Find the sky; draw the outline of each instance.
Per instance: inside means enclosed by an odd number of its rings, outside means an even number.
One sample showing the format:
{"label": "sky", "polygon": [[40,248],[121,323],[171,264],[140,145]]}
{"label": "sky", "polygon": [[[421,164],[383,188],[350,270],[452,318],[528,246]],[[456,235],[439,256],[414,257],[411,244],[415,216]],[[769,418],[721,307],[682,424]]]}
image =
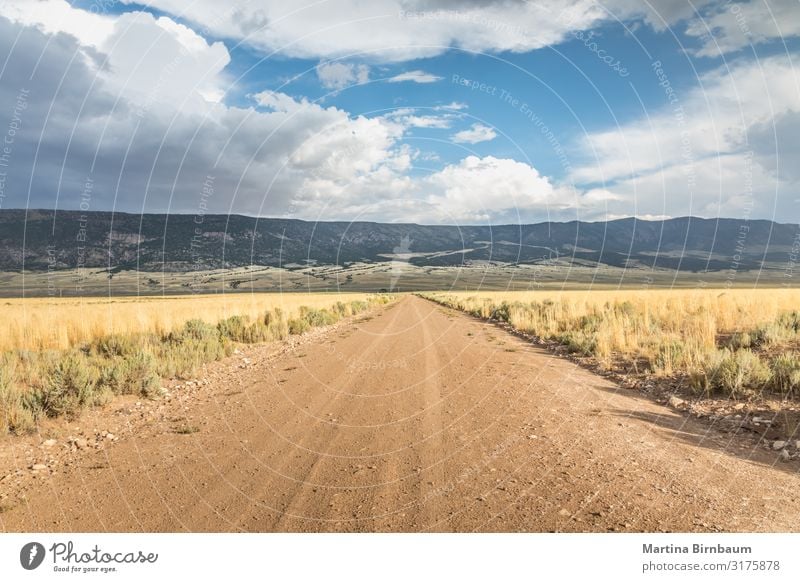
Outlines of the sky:
{"label": "sky", "polygon": [[491,0],[231,0],[149,0],[0,0],[0,208],[46,208],[127,212],[228,213],[313,220],[363,220],[436,224],[493,224],[695,216],[800,222],[800,37],[800,4],[795,0],[693,1]]}

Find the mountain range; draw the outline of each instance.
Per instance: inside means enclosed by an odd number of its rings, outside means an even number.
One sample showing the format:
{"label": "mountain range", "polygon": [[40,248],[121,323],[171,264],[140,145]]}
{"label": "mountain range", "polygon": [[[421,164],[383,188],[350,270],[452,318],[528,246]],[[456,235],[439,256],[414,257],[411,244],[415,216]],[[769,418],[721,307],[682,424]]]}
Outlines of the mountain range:
{"label": "mountain range", "polygon": [[259,218],[237,215],[131,214],[127,213],[0,209],[0,269],[7,271],[89,268],[117,270],[160,270],[180,272],[258,265],[295,269],[315,265],[343,265],[401,260],[419,266],[467,266],[489,262],[509,264],[530,264],[567,261],[575,264],[654,268],[699,272],[730,269],[753,270],[770,263],[775,268],[796,263],[800,249],[800,226],[763,220],[680,218],[653,221],[629,218],[600,222],[545,222],[525,225],[459,226],[364,222],[316,222],[279,218]]}

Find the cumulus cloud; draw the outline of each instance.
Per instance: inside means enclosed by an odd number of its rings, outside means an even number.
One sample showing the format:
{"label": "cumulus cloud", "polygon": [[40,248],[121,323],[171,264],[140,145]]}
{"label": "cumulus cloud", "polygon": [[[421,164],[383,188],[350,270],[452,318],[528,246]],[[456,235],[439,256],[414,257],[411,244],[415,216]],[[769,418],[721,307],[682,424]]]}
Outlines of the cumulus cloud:
{"label": "cumulus cloud", "polygon": [[493,128],[484,125],[479,123],[475,123],[468,129],[460,131],[453,135],[452,141],[456,143],[465,143],[474,144],[494,140],[497,136],[497,135]]}
{"label": "cumulus cloud", "polygon": [[425,183],[433,192],[428,195],[427,201],[440,221],[472,222],[491,221],[502,219],[515,221],[520,219],[529,220],[535,216],[545,216],[548,208],[564,208],[570,206],[574,197],[568,190],[553,185],[550,180],[528,164],[510,159],[469,156],[457,164],[450,165],[426,178]]}
{"label": "cumulus cloud", "polygon": [[[800,76],[788,57],[776,56],[758,61],[740,60],[701,75],[699,87],[671,96],[673,102],[659,110],[650,111],[646,117],[612,130],[590,133],[583,140],[583,150],[590,162],[576,167],[570,179],[579,184],[599,184],[624,198],[617,207],[654,209],[653,214],[664,214],[664,208],[679,214],[717,215],[733,212],[732,216],[747,215],[752,211],[769,217],[777,210],[797,214],[792,208],[793,193],[798,189],[797,173],[792,171],[800,162],[793,138],[789,138],[797,124],[796,113]],[[745,201],[751,208],[745,211]]]}
{"label": "cumulus cloud", "polygon": [[422,84],[435,83],[443,78],[420,70],[415,70],[402,73],[389,78],[387,81],[392,83],[407,82],[412,82]]}
{"label": "cumulus cloud", "polygon": [[369,79],[369,66],[362,64],[358,65],[340,62],[330,62],[326,63],[320,63],[316,68],[316,72],[319,80],[323,87],[330,89],[339,90],[354,84],[361,84],[366,83]]}
{"label": "cumulus cloud", "polygon": [[[89,52],[77,39],[66,34],[46,35],[38,29],[0,20],[0,49],[11,55],[0,93],[0,106],[11,110],[20,88],[27,90],[27,105],[16,141],[6,188],[5,206],[76,208],[158,212],[233,212],[275,216],[335,219],[371,218],[384,220],[465,221],[512,212],[515,202],[529,207],[545,200],[553,187],[535,169],[514,160],[470,158],[423,178],[409,175],[418,152],[401,141],[408,129],[447,127],[460,108],[400,109],[378,117],[354,116],[345,111],[268,89],[250,95],[252,108],[205,102],[205,108],[183,107],[180,102],[166,101],[143,110],[139,97],[158,88],[158,77],[141,80],[150,84],[130,88],[122,80],[100,74],[109,54]],[[154,19],[144,18],[139,22],[158,27]],[[213,196],[207,196],[207,182],[213,183]],[[93,184],[87,199],[86,183]]]}

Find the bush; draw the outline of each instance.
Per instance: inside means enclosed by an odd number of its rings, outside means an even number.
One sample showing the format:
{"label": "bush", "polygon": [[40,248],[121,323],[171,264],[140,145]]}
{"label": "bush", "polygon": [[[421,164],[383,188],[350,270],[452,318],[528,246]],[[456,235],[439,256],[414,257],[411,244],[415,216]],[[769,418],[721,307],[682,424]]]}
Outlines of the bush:
{"label": "bush", "polygon": [[302,318],[291,318],[288,323],[288,330],[290,334],[295,335],[299,335],[307,332],[311,327],[306,319]]}
{"label": "bush", "polygon": [[106,336],[95,341],[91,351],[101,356],[110,358],[113,357],[124,357],[133,353],[139,349],[141,344],[141,336],[131,334],[126,336],[116,335]]}
{"label": "bush", "polygon": [[758,335],[754,338],[750,333],[745,332],[741,333],[736,333],[732,335],[728,342],[728,346],[733,350],[750,348],[754,346],[758,343]]}
{"label": "bush", "polygon": [[675,341],[657,344],[656,352],[650,359],[651,368],[656,372],[666,374],[670,374],[677,370],[682,368],[686,358],[686,351],[685,344]]}
{"label": "bush", "polygon": [[156,362],[152,355],[143,351],[139,351],[126,358],[117,358],[101,368],[99,385],[108,389],[115,394],[134,394],[149,397],[157,396],[161,391],[161,383]]}
{"label": "bush", "polygon": [[243,316],[234,316],[222,321],[217,324],[217,328],[221,336],[230,339],[234,341],[245,342],[248,336],[247,331],[248,326],[247,321]]}
{"label": "bush", "polygon": [[32,432],[36,426],[34,413],[26,407],[22,392],[17,382],[16,366],[10,358],[6,357],[0,360],[0,432],[5,433],[10,431],[19,434]]}
{"label": "bush", "polygon": [[49,372],[44,384],[35,388],[32,393],[32,405],[39,409],[48,416],[56,416],[65,415],[72,418],[78,416],[84,407],[95,403],[96,371],[89,366],[86,358],[75,353],[66,353]]}
{"label": "bush", "polygon": [[189,340],[199,340],[203,341],[218,340],[220,337],[220,333],[217,327],[198,319],[194,319],[186,322],[182,330],[176,334],[170,334],[171,338],[178,343]]}
{"label": "bush", "polygon": [[310,327],[317,327],[329,325],[338,322],[338,317],[328,310],[322,309],[316,309],[301,307],[300,310],[300,317],[305,320],[306,320]]}
{"label": "bush", "polygon": [[800,357],[795,353],[782,353],[776,357],[771,366],[772,372],[772,380],[770,384],[772,389],[784,396],[788,396],[800,393]]}
{"label": "bush", "polygon": [[715,359],[707,373],[712,387],[720,389],[725,393],[735,398],[750,395],[763,389],[771,379],[771,371],[754,352],[747,350],[732,351],[724,348],[719,357]]}
{"label": "bush", "polygon": [[597,340],[595,334],[582,331],[564,333],[558,336],[558,341],[566,346],[569,352],[574,353],[578,353],[582,355],[587,356],[594,354],[597,348]]}

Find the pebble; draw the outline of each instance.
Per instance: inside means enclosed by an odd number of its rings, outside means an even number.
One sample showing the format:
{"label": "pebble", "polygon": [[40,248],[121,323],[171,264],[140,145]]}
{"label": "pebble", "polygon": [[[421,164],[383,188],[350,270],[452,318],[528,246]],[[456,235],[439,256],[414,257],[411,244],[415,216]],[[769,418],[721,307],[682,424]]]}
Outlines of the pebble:
{"label": "pebble", "polygon": [[47,447],[51,447],[57,444],[58,441],[55,439],[47,439],[49,440],[45,440],[42,444],[42,446]]}
{"label": "pebble", "polygon": [[669,398],[668,402],[669,406],[673,407],[674,408],[680,408],[686,404],[686,401],[673,395]]}
{"label": "pebble", "polygon": [[790,456],[789,452],[785,449],[783,449],[780,454],[779,457],[782,461],[789,461],[791,457]]}
{"label": "pebble", "polygon": [[784,448],[786,446],[787,442],[782,440],[777,440],[772,443],[772,448],[776,450],[780,450]]}
{"label": "pebble", "polygon": [[38,471],[45,470],[47,469],[47,465],[39,463],[35,464],[34,464],[29,468],[34,471]]}

